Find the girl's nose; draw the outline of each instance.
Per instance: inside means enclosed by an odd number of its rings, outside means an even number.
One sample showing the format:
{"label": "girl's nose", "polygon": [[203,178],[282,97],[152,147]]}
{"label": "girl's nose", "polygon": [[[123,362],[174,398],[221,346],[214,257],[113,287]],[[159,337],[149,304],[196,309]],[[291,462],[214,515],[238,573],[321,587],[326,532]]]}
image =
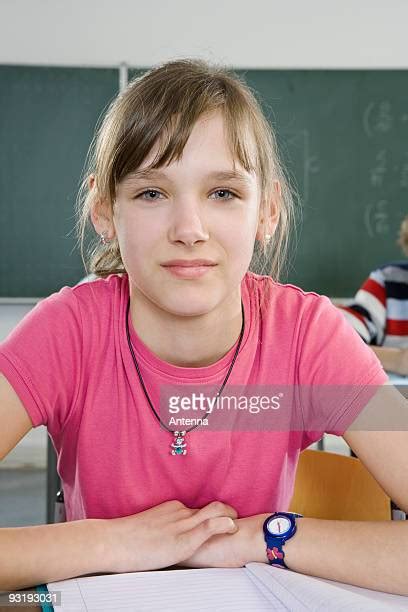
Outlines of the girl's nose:
{"label": "girl's nose", "polygon": [[173,242],[182,242],[190,246],[199,241],[208,241],[209,235],[199,211],[198,206],[190,205],[182,205],[175,207],[174,213],[169,231],[169,239]]}

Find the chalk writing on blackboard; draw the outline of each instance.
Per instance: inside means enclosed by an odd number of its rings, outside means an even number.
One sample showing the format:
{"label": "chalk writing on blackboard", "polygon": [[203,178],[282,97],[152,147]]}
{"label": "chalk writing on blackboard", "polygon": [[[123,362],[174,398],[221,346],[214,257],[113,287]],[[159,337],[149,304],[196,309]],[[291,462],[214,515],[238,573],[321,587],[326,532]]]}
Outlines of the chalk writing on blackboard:
{"label": "chalk writing on blackboard", "polygon": [[387,200],[383,199],[369,204],[365,207],[364,222],[368,237],[373,238],[390,233],[389,216],[389,204]]}
{"label": "chalk writing on blackboard", "polygon": [[392,106],[390,100],[383,100],[378,102],[372,101],[365,107],[363,114],[363,126],[366,134],[370,139],[377,134],[386,134],[392,129],[394,122],[394,118],[392,112]]}
{"label": "chalk writing on blackboard", "polygon": [[370,178],[370,185],[375,188],[378,187],[382,187],[384,184],[384,179],[386,175],[387,167],[387,153],[386,149],[382,149],[377,152],[375,157],[375,161],[374,165],[370,168],[369,172]]}
{"label": "chalk writing on blackboard", "polygon": [[399,182],[400,188],[407,189],[408,189],[408,152],[405,152],[405,159],[402,164],[400,172],[400,178]]}
{"label": "chalk writing on blackboard", "polygon": [[319,156],[311,151],[310,138],[310,133],[308,129],[304,129],[294,133],[285,133],[284,137],[290,151],[291,156],[296,157],[302,169],[302,183],[299,187],[303,205],[308,204],[311,187],[311,181],[312,175],[317,175],[320,170]]}

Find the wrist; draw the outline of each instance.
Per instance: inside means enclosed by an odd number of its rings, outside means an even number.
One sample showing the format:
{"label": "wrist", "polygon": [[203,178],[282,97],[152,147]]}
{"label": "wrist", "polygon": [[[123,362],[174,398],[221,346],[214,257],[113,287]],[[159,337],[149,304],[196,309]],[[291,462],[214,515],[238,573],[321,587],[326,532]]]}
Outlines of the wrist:
{"label": "wrist", "polygon": [[241,566],[251,562],[267,562],[266,547],[263,532],[263,523],[270,513],[265,513],[237,520],[240,530],[237,535],[241,532],[244,537],[244,542],[242,548]]}
{"label": "wrist", "polygon": [[117,540],[117,528],[116,519],[88,519],[92,527],[92,537],[94,545],[93,548],[93,553],[98,561],[99,571],[105,572],[107,573],[115,571],[116,560],[114,556],[116,548],[115,543]]}

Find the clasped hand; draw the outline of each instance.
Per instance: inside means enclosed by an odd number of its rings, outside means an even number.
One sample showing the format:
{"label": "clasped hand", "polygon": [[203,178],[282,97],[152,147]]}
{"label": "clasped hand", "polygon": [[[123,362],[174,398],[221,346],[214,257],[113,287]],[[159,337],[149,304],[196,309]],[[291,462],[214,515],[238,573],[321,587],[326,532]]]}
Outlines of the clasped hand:
{"label": "clasped hand", "polygon": [[266,562],[265,545],[262,532],[262,523],[269,514],[264,514],[238,519],[236,510],[229,505],[218,501],[213,502],[200,509],[187,507],[181,502],[172,500],[131,516],[104,520],[104,548],[103,553],[105,560],[104,571],[118,573],[151,570],[174,566],[192,568],[215,567],[240,567],[251,561]]}

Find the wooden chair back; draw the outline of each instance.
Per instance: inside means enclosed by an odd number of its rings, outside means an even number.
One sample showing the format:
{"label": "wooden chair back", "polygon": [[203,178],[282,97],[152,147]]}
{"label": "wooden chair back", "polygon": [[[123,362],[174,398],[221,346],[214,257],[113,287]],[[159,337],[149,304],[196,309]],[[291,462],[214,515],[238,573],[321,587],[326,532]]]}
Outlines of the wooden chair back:
{"label": "wooden chair back", "polygon": [[326,451],[304,450],[300,455],[296,476],[294,492],[290,506],[290,511],[302,513],[305,517],[328,519],[359,521],[374,521],[391,520],[391,500],[358,458],[351,457]]}

